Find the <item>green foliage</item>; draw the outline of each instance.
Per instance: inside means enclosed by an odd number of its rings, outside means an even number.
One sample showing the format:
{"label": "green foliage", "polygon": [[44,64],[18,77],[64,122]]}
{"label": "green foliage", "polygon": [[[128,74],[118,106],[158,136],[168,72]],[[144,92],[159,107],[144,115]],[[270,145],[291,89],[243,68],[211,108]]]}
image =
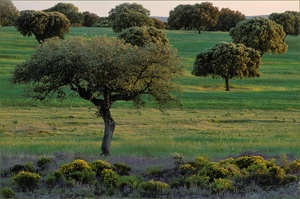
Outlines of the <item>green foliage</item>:
{"label": "green foliage", "polygon": [[261,60],[259,52],[242,44],[238,44],[222,42],[217,44],[211,49],[203,53],[199,53],[196,57],[192,74],[196,76],[211,76],[214,78],[218,78],[220,77],[226,80],[226,90],[229,91],[229,80],[233,78],[252,78],[261,76],[258,70],[260,66]]}
{"label": "green foliage", "polygon": [[22,171],[16,175],[12,177],[12,183],[17,185],[18,186],[23,190],[21,191],[31,191],[35,189],[38,185],[40,181],[41,176],[39,174],[25,171]]}
{"label": "green foliage", "polygon": [[27,11],[22,11],[20,16],[15,21],[14,25],[19,32],[24,36],[30,36],[33,34],[39,43],[43,43],[47,38],[57,37],[63,39],[65,34],[69,32],[70,27],[70,23],[68,19],[61,13],[57,12],[50,12],[48,13],[40,11],[25,10]]}
{"label": "green foliage", "polygon": [[282,25],[286,35],[291,35],[298,36],[300,31],[299,32],[300,28],[299,26],[300,24],[300,12],[292,11],[287,11],[283,13],[274,13],[270,14],[268,18],[271,20],[275,21],[278,24]]}
{"label": "green foliage", "polygon": [[34,167],[32,162],[27,162],[23,165],[17,164],[10,168],[11,173],[16,174],[22,171],[33,172],[35,171]]}
{"label": "green foliage", "polygon": [[158,29],[166,29],[166,23],[157,18],[152,17],[151,19],[153,20],[153,26]]}
{"label": "green foliage", "polygon": [[119,180],[119,175],[116,173],[111,169],[103,169],[103,172],[102,170],[100,177],[101,175],[101,181],[109,188],[117,187],[116,186]]}
{"label": "green foliage", "polygon": [[129,166],[123,163],[115,163],[114,166],[115,170],[118,175],[125,176],[129,175],[132,170]]}
{"label": "green foliage", "polygon": [[103,160],[98,160],[94,161],[90,163],[89,164],[90,168],[91,166],[92,171],[94,171],[95,172],[97,176],[101,176],[102,171],[105,169],[113,169],[113,165],[112,165],[109,163]]}
{"label": "green foliage", "polygon": [[157,29],[153,27],[149,27],[144,26],[140,27],[132,27],[124,30],[120,33],[118,37],[121,39],[122,39],[127,43],[141,47],[145,46],[145,45],[150,43],[161,44],[165,44],[169,43],[167,36],[162,31]]}
{"label": "green foliage", "polygon": [[213,181],[209,186],[211,189],[213,193],[218,193],[233,189],[233,182],[231,180],[227,179],[223,179],[219,178],[220,179],[214,179],[214,183]]}
{"label": "green foliage", "polygon": [[43,169],[46,168],[51,161],[51,158],[43,157],[41,158],[37,161],[37,166]]}
{"label": "green foliage", "polygon": [[230,30],[229,34],[232,38],[234,43],[240,44],[244,44],[245,46],[253,48],[260,51],[261,55],[270,52],[274,54],[286,54],[288,47],[284,40],[286,35],[284,31],[282,26],[269,19],[265,19],[260,17],[255,17],[250,19],[239,22],[235,27]]}
{"label": "green foliage", "polygon": [[94,26],[95,23],[99,21],[99,16],[97,14],[88,12],[88,11],[84,12],[83,13],[83,18],[84,16],[83,22],[83,26],[90,27]]}
{"label": "green foliage", "polygon": [[14,5],[11,0],[1,0],[0,3],[0,26],[11,26],[15,23],[14,22],[19,15],[19,12]]}
{"label": "green foliage", "polygon": [[184,156],[181,154],[176,152],[172,154],[172,157],[174,161],[174,165],[177,167],[182,164],[184,164]]}
{"label": "green foliage", "polygon": [[141,178],[134,176],[121,176],[118,181],[117,183],[117,187],[120,188],[121,193],[122,191],[123,196],[129,196],[127,195],[133,192],[133,191],[138,190],[140,185],[143,181]]}
{"label": "green foliage", "polygon": [[200,4],[198,4],[198,3],[194,5],[183,5],[181,4],[174,8],[176,9],[170,11],[170,14],[168,20],[168,29],[173,29],[178,30],[183,28],[184,29],[190,29],[194,28],[197,29],[200,35],[201,31],[214,26],[216,25],[218,17],[219,17],[220,13],[218,8],[213,6],[213,4],[209,2],[204,2]]}
{"label": "green foliage", "polygon": [[0,194],[1,198],[16,198],[16,194],[11,188],[7,187],[3,187],[2,189],[1,187]]}
{"label": "green foliage", "polygon": [[218,18],[218,20],[216,26],[212,28],[213,30],[230,31],[231,28],[235,27],[237,23],[241,21],[246,20],[246,16],[240,12],[238,11],[234,11],[228,8],[222,8],[220,11],[220,15]]}
{"label": "green foliage", "polygon": [[165,190],[169,188],[169,185],[166,183],[159,181],[149,180],[151,181],[141,183],[141,185],[140,185],[142,189],[142,195],[146,196],[151,198],[151,197],[155,198]]}
{"label": "green foliage", "polygon": [[71,26],[75,27],[82,26],[83,21],[84,17],[83,13],[77,12],[80,10],[74,4],[70,3],[62,3],[60,2],[54,6],[43,11],[48,12],[59,12],[63,14],[67,17],[70,22]]}
{"label": "green foliage", "polygon": [[199,155],[200,156],[196,156],[195,160],[195,164],[197,168],[202,168],[207,164],[210,162],[208,157],[203,156]]}
{"label": "green foliage", "polygon": [[62,176],[59,174],[61,173],[64,175],[65,179],[69,180],[70,179],[80,182],[84,184],[92,183],[96,176],[92,169],[88,164],[88,163],[83,160],[78,159],[71,162],[73,163],[62,165],[54,175],[58,181]]}
{"label": "green foliage", "polygon": [[120,32],[125,29],[136,26],[140,27],[143,26],[151,26],[153,25],[153,21],[150,17],[150,11],[144,8],[141,4],[133,3],[132,4],[128,3],[123,3],[118,5],[114,8],[110,10],[109,15],[109,20],[112,26],[113,31],[116,32]]}

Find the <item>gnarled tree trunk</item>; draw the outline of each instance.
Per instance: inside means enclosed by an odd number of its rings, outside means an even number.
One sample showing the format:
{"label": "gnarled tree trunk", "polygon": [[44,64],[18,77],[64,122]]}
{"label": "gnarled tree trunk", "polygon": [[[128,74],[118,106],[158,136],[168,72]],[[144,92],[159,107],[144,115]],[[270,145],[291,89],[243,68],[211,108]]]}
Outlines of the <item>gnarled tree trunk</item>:
{"label": "gnarled tree trunk", "polygon": [[111,116],[110,109],[100,108],[100,113],[104,121],[104,126],[105,124],[104,130],[104,134],[101,147],[101,151],[102,151],[101,155],[105,155],[106,156],[110,155],[110,147],[113,135],[115,128],[115,122]]}

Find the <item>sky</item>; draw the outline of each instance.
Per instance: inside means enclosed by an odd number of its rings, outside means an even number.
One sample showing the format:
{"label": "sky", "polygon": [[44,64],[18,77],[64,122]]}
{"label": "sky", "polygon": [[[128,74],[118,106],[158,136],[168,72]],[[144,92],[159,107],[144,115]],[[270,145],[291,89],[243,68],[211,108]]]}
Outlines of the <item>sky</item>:
{"label": "sky", "polygon": [[[142,4],[144,8],[150,10],[150,15],[153,16],[168,17],[170,10],[173,10],[177,5],[182,4],[192,4],[199,3],[207,1],[170,1],[172,0],[164,1],[155,0],[151,1],[106,1],[102,0],[86,1],[63,1],[35,1],[18,0],[16,1],[12,1],[15,6],[19,11],[26,10],[43,10],[52,7],[60,2],[71,3],[78,7],[80,12],[88,11],[96,14],[101,17],[106,17],[111,9],[120,4],[126,2],[131,3],[135,2],[139,4]],[[247,16],[268,15],[275,12],[280,13],[284,12],[288,10],[293,11],[299,11],[299,0],[286,1],[284,0],[278,1],[280,0],[251,1],[233,1],[225,0],[221,1],[213,0],[206,0],[212,3],[216,6],[221,10],[221,8],[228,8],[232,10],[237,10],[246,15]]]}

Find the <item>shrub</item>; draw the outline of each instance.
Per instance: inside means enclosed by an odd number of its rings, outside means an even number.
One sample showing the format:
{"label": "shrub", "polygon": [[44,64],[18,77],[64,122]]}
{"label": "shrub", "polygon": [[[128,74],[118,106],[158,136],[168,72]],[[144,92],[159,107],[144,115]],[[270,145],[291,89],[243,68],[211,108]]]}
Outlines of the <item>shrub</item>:
{"label": "shrub", "polygon": [[218,178],[220,179],[214,179],[214,183],[213,181],[209,186],[211,189],[213,193],[219,193],[224,192],[228,190],[232,190],[233,188],[232,181],[227,179],[222,179]]}
{"label": "shrub", "polygon": [[157,196],[163,192],[161,191],[168,189],[169,187],[169,185],[163,182],[159,181],[150,180],[150,181],[142,183],[141,185],[142,191],[142,195],[145,197],[150,197],[154,198],[159,197]]}
{"label": "shrub", "polygon": [[124,176],[129,175],[132,169],[130,167],[123,163],[115,163],[114,165],[116,173],[119,175]]}
{"label": "shrub", "polygon": [[12,177],[13,184],[15,184],[19,186],[22,190],[23,191],[31,191],[37,187],[41,177],[40,176],[39,174],[35,173],[28,172],[24,171],[22,171],[16,175]]}
{"label": "shrub", "polygon": [[101,173],[101,178],[103,183],[108,187],[116,187],[117,183],[118,183],[119,177],[112,169],[104,169]]}
{"label": "shrub", "polygon": [[[55,171],[55,177],[57,181],[61,180],[61,179],[66,182],[65,179],[68,181],[73,180],[80,182],[84,184],[93,183],[94,179],[95,181],[95,174],[92,170],[92,169],[88,164],[88,163],[83,160],[78,159],[69,164],[66,164],[60,167],[56,173]],[[61,174],[63,174],[65,178],[66,179],[63,178]],[[49,181],[51,181],[50,178]]]}
{"label": "shrub", "polygon": [[202,168],[207,164],[209,163],[209,158],[208,158],[204,156],[197,156],[195,159],[195,163],[198,168]]}
{"label": "shrub", "polygon": [[134,189],[135,190],[138,189],[139,185],[142,183],[142,179],[135,176],[123,176],[121,177],[120,177],[117,183],[117,187],[119,188],[122,193],[123,196],[128,196],[128,194],[132,193]]}
{"label": "shrub", "polygon": [[43,158],[40,158],[37,162],[37,166],[42,169],[45,169],[51,161],[51,158],[41,157]]}
{"label": "shrub", "polygon": [[1,198],[15,198],[16,196],[15,192],[10,188],[8,187],[3,187],[0,192],[0,193]]}
{"label": "shrub", "polygon": [[181,154],[176,152],[172,154],[172,157],[174,161],[174,165],[177,167],[182,164],[184,164],[184,156]]}
{"label": "shrub", "polygon": [[27,162],[23,165],[17,164],[10,168],[10,171],[14,174],[16,174],[22,171],[33,172],[35,171],[34,167],[32,162]]}
{"label": "shrub", "polygon": [[224,178],[241,175],[240,171],[236,165],[230,164],[223,164],[212,162],[204,166],[204,168],[199,171],[199,175],[206,176],[207,176],[210,178],[210,182],[212,182],[216,179]]}
{"label": "shrub", "polygon": [[185,164],[179,167],[179,170],[182,175],[189,174],[193,174],[196,170],[196,168],[192,166],[193,165],[186,163],[188,164]]}
{"label": "shrub", "polygon": [[289,166],[288,171],[291,173],[299,176],[300,174],[300,160],[294,160]]}
{"label": "shrub", "polygon": [[105,169],[113,169],[113,166],[109,163],[105,161],[101,160],[96,160],[96,161],[89,163],[90,168],[91,166],[92,171],[94,171],[98,177],[100,176],[102,171]]}

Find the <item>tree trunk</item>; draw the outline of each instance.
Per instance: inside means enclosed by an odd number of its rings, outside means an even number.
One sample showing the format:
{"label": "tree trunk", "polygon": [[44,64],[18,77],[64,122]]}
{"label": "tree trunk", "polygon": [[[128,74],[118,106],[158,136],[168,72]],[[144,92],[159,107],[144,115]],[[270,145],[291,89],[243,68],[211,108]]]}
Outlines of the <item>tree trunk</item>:
{"label": "tree trunk", "polygon": [[229,79],[227,79],[225,80],[226,86],[226,91],[230,91],[229,83]]}
{"label": "tree trunk", "polygon": [[113,135],[115,128],[115,122],[111,116],[110,109],[100,108],[100,113],[104,121],[105,128],[104,129],[104,136],[102,141],[101,150],[102,151],[101,155],[108,156],[110,155],[110,147]]}

